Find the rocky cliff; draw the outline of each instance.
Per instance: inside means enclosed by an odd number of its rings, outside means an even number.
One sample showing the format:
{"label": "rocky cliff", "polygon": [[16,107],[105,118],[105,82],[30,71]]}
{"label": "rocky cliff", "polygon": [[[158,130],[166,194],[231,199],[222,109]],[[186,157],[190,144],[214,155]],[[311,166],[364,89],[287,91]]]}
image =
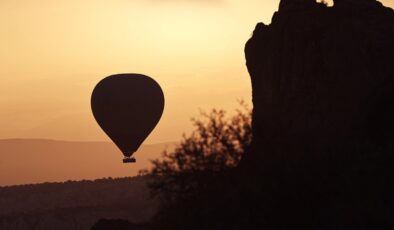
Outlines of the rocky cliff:
{"label": "rocky cliff", "polygon": [[357,226],[390,226],[394,225],[392,218],[394,213],[392,197],[393,183],[394,121],[394,11],[375,0],[335,0],[333,8],[310,0],[281,0],[279,11],[274,14],[271,25],[258,23],[251,39],[247,42],[245,50],[247,65],[251,77],[253,92],[253,145],[241,163],[247,170],[249,175],[255,178],[253,189],[262,203],[264,216],[267,225],[277,229],[298,225],[307,225],[317,229],[338,229],[342,226],[352,227]]}
{"label": "rocky cliff", "polygon": [[[145,225],[145,229],[263,229],[267,230],[294,229],[332,230],[345,229],[394,229],[394,121],[394,30],[394,11],[373,0],[336,0],[334,6],[330,7],[312,0],[281,0],[279,11],[274,14],[271,25],[258,24],[245,49],[247,65],[252,80],[253,96],[253,142],[237,168],[214,177],[215,183],[206,186],[189,199],[182,199],[163,211],[164,215]],[[112,229],[116,225],[131,225],[118,220],[102,220],[96,224],[95,229]],[[137,229],[138,226],[129,226],[128,229]]]}

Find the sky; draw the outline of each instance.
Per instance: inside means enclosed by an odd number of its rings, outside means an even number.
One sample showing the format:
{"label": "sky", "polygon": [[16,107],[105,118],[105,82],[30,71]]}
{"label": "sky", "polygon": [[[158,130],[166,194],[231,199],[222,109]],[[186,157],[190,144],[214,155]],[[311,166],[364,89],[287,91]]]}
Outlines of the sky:
{"label": "sky", "polygon": [[[162,119],[145,143],[156,143],[179,140],[183,133],[192,131],[190,118],[198,117],[200,109],[208,111],[213,108],[222,108],[230,112],[235,110],[238,105],[237,100],[242,99],[250,104],[251,96],[251,86],[244,59],[244,44],[250,36],[257,22],[269,23],[278,6],[280,0],[84,0],[15,0],[0,2],[0,138],[43,138],[76,141],[105,141],[109,140],[96,123],[90,110],[90,96],[95,85],[104,77],[119,73],[141,73],[152,77],[162,86],[166,99],[166,105]],[[383,4],[394,7],[394,0],[385,0]]]}

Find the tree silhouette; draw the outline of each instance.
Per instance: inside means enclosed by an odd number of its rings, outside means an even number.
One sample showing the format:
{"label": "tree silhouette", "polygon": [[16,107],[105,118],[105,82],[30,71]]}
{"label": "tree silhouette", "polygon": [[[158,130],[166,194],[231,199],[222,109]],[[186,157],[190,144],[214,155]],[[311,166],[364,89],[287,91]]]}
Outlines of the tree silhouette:
{"label": "tree silhouette", "polygon": [[225,111],[214,109],[209,113],[201,112],[201,119],[192,119],[195,130],[188,136],[184,135],[182,140],[172,152],[164,151],[162,159],[152,161],[153,167],[150,171],[145,172],[152,176],[149,185],[154,196],[159,196],[164,203],[173,203],[186,198],[189,198],[210,185],[209,181],[218,176],[235,167],[240,160],[242,155],[250,144],[252,135],[251,118],[251,111],[243,101],[240,101],[240,107],[233,116],[227,117]]}

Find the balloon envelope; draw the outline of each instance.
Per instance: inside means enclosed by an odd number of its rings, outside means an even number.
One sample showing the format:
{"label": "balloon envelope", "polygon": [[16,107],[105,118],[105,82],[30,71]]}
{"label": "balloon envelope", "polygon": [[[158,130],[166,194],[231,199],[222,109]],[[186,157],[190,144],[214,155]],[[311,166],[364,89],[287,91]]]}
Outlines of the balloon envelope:
{"label": "balloon envelope", "polygon": [[158,83],[151,78],[147,76],[139,74],[117,74],[105,78],[98,83],[93,91],[91,99],[91,106],[94,117],[100,126],[104,131],[120,149],[126,157],[130,157],[139,147],[145,139],[152,131],[160,119],[164,108],[164,97],[163,92]]}

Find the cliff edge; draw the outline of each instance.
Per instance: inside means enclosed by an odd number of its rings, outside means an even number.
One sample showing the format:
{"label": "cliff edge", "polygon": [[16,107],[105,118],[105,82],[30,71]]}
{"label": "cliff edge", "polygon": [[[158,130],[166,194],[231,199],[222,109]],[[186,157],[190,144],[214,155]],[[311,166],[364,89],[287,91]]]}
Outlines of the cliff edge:
{"label": "cliff edge", "polygon": [[256,195],[261,201],[267,225],[278,227],[305,225],[307,219],[308,225],[318,229],[337,229],[343,226],[351,227],[366,226],[393,226],[394,203],[390,197],[393,195],[394,111],[394,11],[375,0],[335,0],[333,8],[310,0],[281,0],[279,11],[274,14],[270,26],[259,22],[245,48],[247,66],[251,77],[253,93],[253,141],[251,149],[242,160],[241,165],[255,181],[251,182]]}

